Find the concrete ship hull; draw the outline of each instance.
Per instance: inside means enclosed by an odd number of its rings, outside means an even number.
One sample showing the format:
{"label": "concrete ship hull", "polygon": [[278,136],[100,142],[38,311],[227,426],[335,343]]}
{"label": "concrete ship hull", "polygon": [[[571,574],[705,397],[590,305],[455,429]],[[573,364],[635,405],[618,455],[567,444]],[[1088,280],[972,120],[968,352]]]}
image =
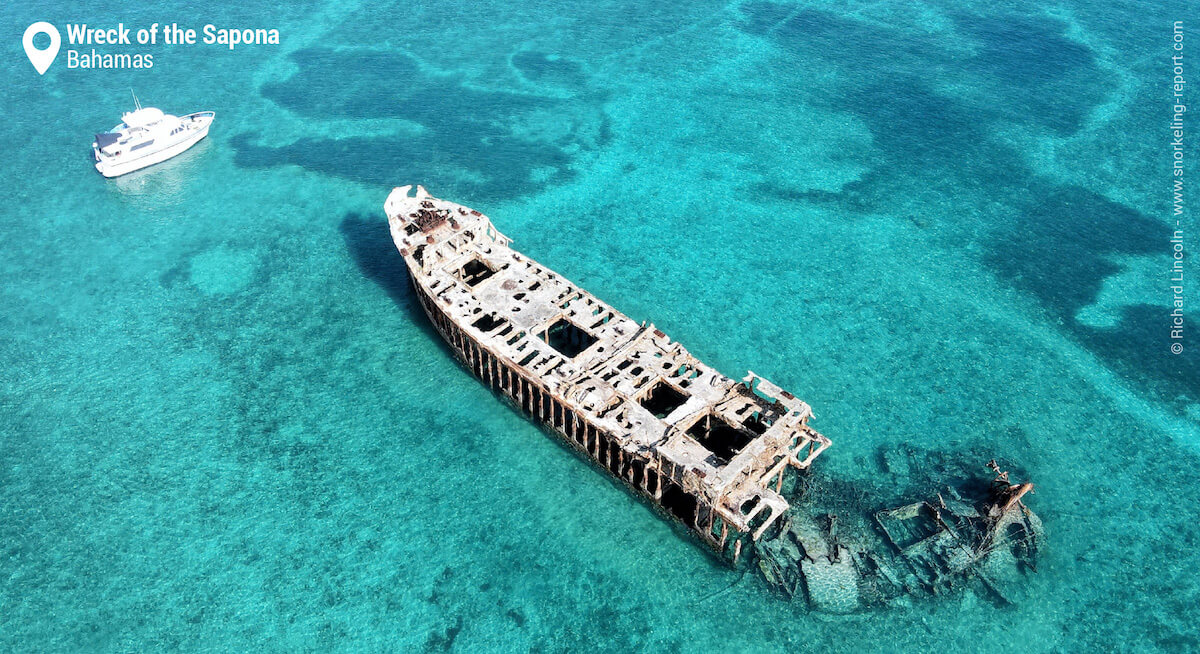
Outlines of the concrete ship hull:
{"label": "concrete ship hull", "polygon": [[414,197],[405,186],[393,191],[385,206],[394,240],[408,268],[413,288],[430,322],[474,375],[591,460],[736,565],[744,547],[760,537],[789,507],[777,492],[787,471],[806,468],[831,443],[805,424],[812,413],[804,403],[752,373],[738,383],[703,365],[652,325],[640,325],[511,248],[507,239],[479,212],[434,198],[419,187]]}

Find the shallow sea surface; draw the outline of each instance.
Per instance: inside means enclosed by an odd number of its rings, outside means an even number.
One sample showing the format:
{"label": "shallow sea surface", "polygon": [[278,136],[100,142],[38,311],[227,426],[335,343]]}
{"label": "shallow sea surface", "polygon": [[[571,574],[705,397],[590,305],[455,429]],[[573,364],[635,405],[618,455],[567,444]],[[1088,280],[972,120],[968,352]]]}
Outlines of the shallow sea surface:
{"label": "shallow sea surface", "polygon": [[[1200,345],[1190,324],[1183,356],[1168,354],[1170,26],[1184,3],[1050,2],[619,2],[227,3],[7,3],[4,8],[0,202],[0,651],[304,650],[561,651],[1196,651],[1200,556]],[[485,212],[521,249],[639,320],[649,320],[731,377],[752,369],[809,401],[833,445],[812,471],[823,486],[867,510],[926,493],[994,457],[1039,485],[1030,502],[1049,529],[1049,545],[1018,606],[1001,609],[971,593],[838,618],[815,614],[720,564],[606,477],[491,395],[454,361],[416,306],[380,207],[391,186],[412,183]],[[61,58],[42,78],[25,63],[17,38],[31,21],[278,27],[281,46],[155,48],[152,70],[67,70]],[[89,141],[129,108],[131,86],[145,103],[172,112],[217,111],[211,138],[176,160],[112,181],[91,169]]]}

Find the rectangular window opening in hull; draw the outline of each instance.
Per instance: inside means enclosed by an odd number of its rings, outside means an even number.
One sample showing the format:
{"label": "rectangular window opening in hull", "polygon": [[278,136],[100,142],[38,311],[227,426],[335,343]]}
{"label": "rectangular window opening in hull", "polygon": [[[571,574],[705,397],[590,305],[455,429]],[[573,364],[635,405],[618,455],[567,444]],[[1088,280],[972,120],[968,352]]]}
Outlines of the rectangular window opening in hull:
{"label": "rectangular window opening in hull", "polygon": [[565,318],[560,318],[549,327],[541,336],[544,341],[567,358],[573,358],[595,343],[598,339]]}
{"label": "rectangular window opening in hull", "polygon": [[726,464],[753,440],[753,434],[735,427],[720,417],[711,413],[696,422],[686,433],[711,452],[722,466]]}
{"label": "rectangular window opening in hull", "polygon": [[644,408],[659,419],[664,419],[683,404],[687,402],[688,396],[677,390],[666,382],[658,381],[639,403]]}
{"label": "rectangular window opening in hull", "polygon": [[476,258],[467,262],[458,272],[458,277],[469,286],[473,287],[494,275],[495,271],[480,259]]}
{"label": "rectangular window opening in hull", "polygon": [[662,506],[686,525],[691,526],[694,522],[697,506],[696,499],[684,491],[674,483],[665,483],[662,494],[661,501]]}

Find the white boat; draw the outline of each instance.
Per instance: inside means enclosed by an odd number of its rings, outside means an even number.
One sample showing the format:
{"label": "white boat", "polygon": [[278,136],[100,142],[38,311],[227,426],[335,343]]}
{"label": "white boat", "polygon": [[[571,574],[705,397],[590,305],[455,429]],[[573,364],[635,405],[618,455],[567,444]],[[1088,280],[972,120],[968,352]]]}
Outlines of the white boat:
{"label": "white boat", "polygon": [[141,107],[135,98],[135,111],[123,113],[121,123],[108,132],[97,134],[93,146],[97,170],[107,178],[120,176],[169,159],[182,153],[200,141],[207,135],[216,113],[209,111],[198,112],[179,117],[167,114],[154,107]]}

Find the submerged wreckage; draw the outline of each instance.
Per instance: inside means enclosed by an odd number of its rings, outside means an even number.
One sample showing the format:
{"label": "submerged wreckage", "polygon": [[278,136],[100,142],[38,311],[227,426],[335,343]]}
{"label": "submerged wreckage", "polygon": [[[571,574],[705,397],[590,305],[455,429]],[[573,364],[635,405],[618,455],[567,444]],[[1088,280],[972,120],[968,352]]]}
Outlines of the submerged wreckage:
{"label": "submerged wreckage", "polygon": [[1035,557],[1044,534],[1040,519],[1020,501],[1034,485],[1010,483],[1007,474],[992,460],[988,465],[997,476],[986,489],[970,491],[947,487],[932,501],[917,502],[873,513],[873,526],[851,516],[842,526],[837,515],[831,513],[820,516],[794,511],[777,531],[756,542],[757,566],[765,579],[790,597],[803,592],[812,608],[831,613],[849,613],[871,604],[903,603],[909,596],[938,595],[965,588],[998,605],[1014,604],[1018,583],[1026,570],[1036,570]]}
{"label": "submerged wreckage", "polygon": [[[892,577],[898,586],[934,588],[944,571],[923,572],[916,567],[908,581],[886,565],[841,554],[845,545],[830,539],[831,523],[805,534],[805,520],[796,520],[782,491],[790,470],[805,470],[832,443],[808,425],[811,407],[791,394],[750,371],[740,383],[703,364],[652,324],[638,323],[557,274],[511,248],[510,242],[482,213],[429,195],[422,186],[394,188],[384,204],[390,229],[425,313],[458,357],[480,379],[683,526],[736,567],[753,555],[767,580],[792,595],[804,579],[814,606],[833,611],[854,610],[860,600],[847,601],[846,583],[858,589],[869,584],[863,572]],[[813,589],[829,581],[834,589],[829,602],[813,597]],[[931,547],[926,559],[941,567],[946,547]],[[917,547],[900,543],[883,519],[884,530],[898,547]],[[951,553],[961,573],[980,559],[967,564]],[[828,551],[814,544],[813,538],[833,545]],[[828,565],[817,564],[813,552],[823,555]],[[922,516],[924,504],[911,511]],[[934,522],[951,529],[943,519]]]}

